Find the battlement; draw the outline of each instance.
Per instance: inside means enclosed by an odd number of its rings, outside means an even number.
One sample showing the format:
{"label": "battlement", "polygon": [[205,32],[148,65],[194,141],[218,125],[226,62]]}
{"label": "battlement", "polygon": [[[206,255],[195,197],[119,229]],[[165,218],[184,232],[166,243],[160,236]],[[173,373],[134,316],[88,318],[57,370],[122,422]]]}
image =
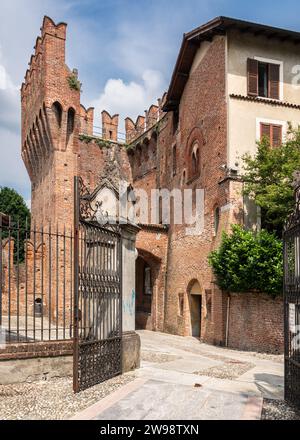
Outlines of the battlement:
{"label": "battlement", "polygon": [[119,116],[120,115],[116,114],[112,116],[105,110],[103,110],[101,114],[102,116],[102,135],[103,139],[111,140],[117,142],[118,138],[118,130]]}
{"label": "battlement", "polygon": [[32,88],[42,85],[41,83],[42,71],[46,66],[45,64],[47,57],[50,61],[50,43],[53,38],[60,41],[60,43],[56,42],[56,48],[61,64],[65,64],[65,46],[67,23],[60,23],[56,25],[51,18],[45,16],[43,22],[41,29],[41,35],[37,37],[35,46],[34,47],[34,54],[30,57],[29,67],[26,72],[24,80],[21,87],[21,96],[22,100],[27,98],[32,92]]}
{"label": "battlement", "polygon": [[75,151],[79,132],[91,132],[93,123],[93,109],[84,110],[80,105],[80,89],[81,85],[78,79],[77,69],[70,70],[65,61],[65,52],[67,23],[55,24],[51,18],[45,16],[42,25],[40,34],[37,38],[21,90],[22,120],[22,157],[32,182],[41,178],[48,160],[54,151],[63,151],[69,148]]}
{"label": "battlement", "polygon": [[[89,118],[90,123],[88,127],[81,123],[82,134],[94,135],[103,139],[115,142],[130,144],[147,132],[159,122],[165,114],[162,109],[166,98],[166,92],[162,98],[158,99],[158,105],[151,105],[147,111],[146,109],[144,117],[141,115],[137,116],[135,123],[129,116],[125,120],[125,133],[119,133],[119,114],[112,115],[106,110],[102,110],[101,115],[101,127],[93,127],[91,121],[93,117],[92,111],[89,116],[84,113],[82,117]],[[81,110],[86,112],[85,107],[81,107],[85,110]],[[91,129],[96,128],[95,132]],[[90,108],[87,112],[91,111]],[[82,129],[85,128],[85,131]]]}
{"label": "battlement", "polygon": [[142,134],[151,129],[165,114],[162,109],[166,99],[166,93],[164,93],[163,97],[158,100],[158,105],[151,105],[148,110],[145,111],[145,116],[138,115],[135,123],[131,118],[127,117],[125,121],[126,142],[130,144],[131,143],[142,135]]}
{"label": "battlement", "polygon": [[87,134],[85,135],[92,136],[93,134],[94,114],[94,107],[91,107],[87,109],[81,103],[80,108],[80,130],[82,134]]}
{"label": "battlement", "polygon": [[63,22],[61,22],[56,25],[53,20],[49,17],[48,16],[44,16],[43,24],[42,25],[41,29],[42,37],[43,37],[47,34],[60,38],[64,40],[66,39],[66,34],[67,24]]}

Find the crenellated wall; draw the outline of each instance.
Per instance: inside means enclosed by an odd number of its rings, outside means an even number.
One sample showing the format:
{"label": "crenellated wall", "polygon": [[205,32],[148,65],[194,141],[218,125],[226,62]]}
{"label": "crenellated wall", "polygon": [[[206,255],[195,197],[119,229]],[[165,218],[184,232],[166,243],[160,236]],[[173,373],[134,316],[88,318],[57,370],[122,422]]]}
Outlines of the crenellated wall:
{"label": "crenellated wall", "polygon": [[145,116],[138,116],[135,122],[130,118],[128,116],[125,120],[126,143],[130,144],[136,140],[140,137],[146,132],[147,132],[157,124],[165,115],[163,108],[166,98],[166,92],[162,98],[158,98],[158,105],[151,105],[148,110],[145,111]]}

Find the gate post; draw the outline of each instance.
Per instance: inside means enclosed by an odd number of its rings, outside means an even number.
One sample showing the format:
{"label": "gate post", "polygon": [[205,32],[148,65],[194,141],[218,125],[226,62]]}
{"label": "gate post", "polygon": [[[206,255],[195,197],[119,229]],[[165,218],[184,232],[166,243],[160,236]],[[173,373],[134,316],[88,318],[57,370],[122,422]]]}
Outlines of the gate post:
{"label": "gate post", "polygon": [[80,208],[79,181],[77,175],[74,178],[74,246],[73,259],[74,257],[73,266],[73,277],[74,275],[73,286],[74,291],[73,294],[73,390],[76,394],[79,390],[78,370],[79,350],[79,344],[78,321],[78,289],[79,285],[78,281],[79,261],[79,222]]}
{"label": "gate post", "polygon": [[122,350],[122,371],[124,372],[139,368],[140,364],[140,337],[135,331],[135,304],[136,300],[135,283],[136,248],[135,246],[136,240],[136,236],[140,229],[137,225],[130,223],[120,224],[121,229],[122,261],[122,301],[123,305],[122,320],[123,325]]}

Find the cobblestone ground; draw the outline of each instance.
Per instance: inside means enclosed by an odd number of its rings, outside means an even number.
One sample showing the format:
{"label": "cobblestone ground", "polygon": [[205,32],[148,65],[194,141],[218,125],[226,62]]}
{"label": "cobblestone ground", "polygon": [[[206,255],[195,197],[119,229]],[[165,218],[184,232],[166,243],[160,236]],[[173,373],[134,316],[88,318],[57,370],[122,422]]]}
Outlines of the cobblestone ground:
{"label": "cobblestone ground", "polygon": [[262,414],[262,420],[300,420],[300,410],[292,406],[281,400],[264,399]]}
{"label": "cobblestone ground", "polygon": [[109,380],[77,394],[74,394],[72,390],[72,379],[68,378],[52,379],[53,380],[10,385],[0,385],[0,419],[5,420],[56,420],[67,419],[79,411],[84,409],[110,394],[125,384],[135,379],[134,375],[130,373]]}
{"label": "cobblestone ground", "polygon": [[198,375],[211,377],[223,379],[233,380],[239,378],[243,374],[252,369],[255,365],[250,363],[233,361],[234,360],[227,360],[223,365],[201,370],[193,373]]}

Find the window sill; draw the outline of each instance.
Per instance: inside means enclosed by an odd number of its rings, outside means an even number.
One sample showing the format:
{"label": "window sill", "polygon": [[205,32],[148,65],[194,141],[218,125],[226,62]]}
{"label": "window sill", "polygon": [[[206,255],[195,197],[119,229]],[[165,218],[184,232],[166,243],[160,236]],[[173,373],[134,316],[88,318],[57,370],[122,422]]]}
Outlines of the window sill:
{"label": "window sill", "polygon": [[279,98],[279,99],[267,97],[256,95],[258,96],[249,94],[246,96],[249,98],[261,100],[273,102],[273,101],[278,102],[283,102],[283,98]]}

